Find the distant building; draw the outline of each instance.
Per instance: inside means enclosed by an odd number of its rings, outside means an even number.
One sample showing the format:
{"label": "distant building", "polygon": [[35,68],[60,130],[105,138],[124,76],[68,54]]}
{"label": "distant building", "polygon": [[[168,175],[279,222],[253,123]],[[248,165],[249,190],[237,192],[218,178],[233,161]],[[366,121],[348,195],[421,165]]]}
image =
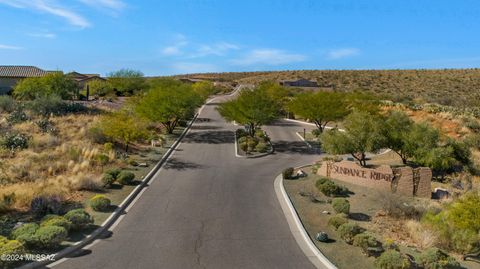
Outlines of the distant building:
{"label": "distant building", "polygon": [[319,87],[317,82],[315,81],[304,79],[299,79],[297,80],[284,80],[280,81],[280,85],[287,87]]}
{"label": "distant building", "polygon": [[70,72],[72,73],[68,73],[67,76],[70,76],[77,84],[79,88],[83,89],[88,82],[95,80],[101,80],[105,81],[106,79],[103,78],[99,75],[101,74],[83,74],[76,72]]}
{"label": "distant building", "polygon": [[39,77],[45,76],[47,74],[53,71],[46,71],[34,66],[0,66],[0,94],[6,94],[12,91],[15,85],[21,80],[26,78]]}

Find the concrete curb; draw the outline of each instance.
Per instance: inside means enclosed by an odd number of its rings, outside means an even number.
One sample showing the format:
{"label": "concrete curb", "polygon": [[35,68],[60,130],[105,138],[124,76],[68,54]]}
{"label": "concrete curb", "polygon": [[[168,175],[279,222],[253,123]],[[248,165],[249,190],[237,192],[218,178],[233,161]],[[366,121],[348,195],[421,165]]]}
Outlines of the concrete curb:
{"label": "concrete curb", "polygon": [[303,137],[299,132],[296,132],[296,134],[309,148],[313,148],[308,141],[304,140],[306,139],[304,138]]}
{"label": "concrete curb", "polygon": [[283,212],[286,218],[291,231],[297,243],[307,257],[314,265],[318,269],[337,269],[337,267],[326,258],[315,245],[312,241],[305,229],[293,205],[284,188],[283,183],[283,177],[281,173],[280,175],[275,178],[274,187],[277,198],[279,201]]}
{"label": "concrete curb", "polygon": [[39,268],[58,261],[79,250],[85,247],[93,242],[103,234],[108,231],[111,226],[123,215],[124,215],[127,208],[148,185],[151,180],[158,171],[165,163],[176,149],[182,140],[188,132],[200,113],[197,113],[184,130],[180,136],[163,156],[160,160],[144,178],[141,182],[122,202],[117,208],[101,225],[101,226],[94,231],[81,241],[77,242],[71,246],[64,249],[54,254],[54,258],[51,260],[36,261],[19,267],[21,269]]}
{"label": "concrete curb", "polygon": [[269,151],[265,153],[254,155],[248,156],[250,155],[244,156],[239,154],[237,136],[235,131],[234,138],[235,155],[237,158],[241,158],[250,159],[264,157],[273,153],[274,153],[274,147],[270,140],[268,143],[270,146],[271,147]]}

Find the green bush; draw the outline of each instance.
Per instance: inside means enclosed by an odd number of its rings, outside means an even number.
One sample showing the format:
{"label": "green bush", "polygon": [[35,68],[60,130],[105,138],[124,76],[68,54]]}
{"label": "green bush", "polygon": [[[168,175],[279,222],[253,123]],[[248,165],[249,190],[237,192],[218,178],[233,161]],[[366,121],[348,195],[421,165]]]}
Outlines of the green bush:
{"label": "green bush", "polygon": [[294,168],[293,167],[289,167],[289,168],[284,169],[282,173],[284,179],[292,179],[293,177],[294,172]]}
{"label": "green bush", "polygon": [[117,179],[117,180],[120,184],[125,185],[129,185],[133,183],[135,178],[135,174],[129,171],[122,171],[118,174]]}
{"label": "green bush", "polygon": [[49,96],[45,96],[37,98],[32,101],[28,104],[28,108],[34,113],[45,117],[49,117],[50,115],[54,115],[58,116],[75,113],[79,113],[86,112],[88,109],[81,104],[77,103],[72,103],[64,101],[61,97],[54,95]]}
{"label": "green bush", "polygon": [[54,134],[58,131],[57,130],[54,125],[54,123],[47,118],[45,117],[35,122],[35,123],[42,133],[49,133]]}
{"label": "green bush", "polygon": [[62,202],[60,198],[56,196],[38,196],[31,200],[30,211],[38,217],[42,217],[47,214],[60,214],[62,210]]}
{"label": "green bush", "polygon": [[361,248],[364,254],[368,256],[370,256],[374,254],[382,252],[383,250],[380,242],[376,240],[376,238],[372,235],[368,233],[362,233],[355,235],[353,239],[353,245]]}
{"label": "green bush", "polygon": [[241,144],[248,142],[247,141],[247,137],[245,136],[241,136],[243,137],[238,138],[238,143]]}
{"label": "green bush", "polygon": [[255,151],[262,153],[268,152],[267,151],[268,147],[266,143],[260,142],[260,144],[259,142],[255,148]]}
{"label": "green bush", "polygon": [[340,234],[339,235],[346,243],[351,244],[353,243],[353,238],[358,234],[362,233],[364,231],[361,227],[354,223],[347,223],[340,225],[336,231]]}
{"label": "green bush", "polygon": [[248,146],[247,142],[244,142],[239,144],[241,150],[245,152],[248,152]]}
{"label": "green bush", "polygon": [[23,244],[28,247],[34,247],[37,245],[37,241],[36,232],[39,228],[39,225],[35,223],[26,223],[13,230],[11,236],[14,239],[19,241]]}
{"label": "green bush", "polygon": [[113,150],[114,150],[114,146],[113,143],[109,142],[108,142],[104,144],[104,151],[109,152]]}
{"label": "green bush", "polygon": [[5,95],[0,95],[0,112],[3,112],[10,113],[14,111],[17,105],[15,101],[11,96]]}
{"label": "green bush", "polygon": [[311,132],[313,136],[318,137],[323,133],[318,129],[313,129],[315,130],[311,130],[313,131]]}
{"label": "green bush", "polygon": [[409,262],[408,258],[404,257],[400,252],[393,250],[387,250],[378,257],[375,261],[375,267],[381,269],[406,269],[411,267],[411,263]]}
{"label": "green bush", "polygon": [[418,265],[425,269],[452,269],[461,268],[460,264],[452,257],[449,256],[449,255],[437,248],[429,248],[422,253],[417,257],[416,261]]}
{"label": "green bush", "polygon": [[255,132],[255,136],[260,138],[264,138],[266,135],[264,131],[262,130],[256,130]]}
{"label": "green bush", "polygon": [[102,182],[104,187],[108,188],[112,186],[112,185],[115,181],[115,179],[111,174],[107,173],[105,173],[102,177]]}
{"label": "green bush", "polygon": [[237,129],[236,132],[237,139],[241,140],[239,139],[242,138],[248,135],[249,134],[245,131],[247,130],[241,129]]}
{"label": "green bush", "polygon": [[68,232],[71,229],[72,223],[64,217],[63,216],[53,215],[48,215],[43,218],[41,223],[40,224],[41,227],[50,226],[57,226],[65,228]]}
{"label": "green bush", "polygon": [[422,223],[434,231],[438,237],[437,245],[447,250],[452,250],[461,253],[468,253],[480,247],[480,240],[479,236],[480,228],[480,207],[478,206],[480,203],[480,195],[475,192],[471,192],[464,195],[459,199],[454,202],[447,205],[443,210],[438,213],[432,212],[427,212],[422,219]]}
{"label": "green bush", "polygon": [[332,226],[336,229],[340,228],[338,227],[340,226],[348,222],[348,221],[345,214],[338,214],[336,215],[331,217],[328,221],[328,225]]}
{"label": "green bush", "polygon": [[249,151],[254,151],[258,143],[259,143],[258,140],[254,139],[249,139],[247,143],[247,144]]}
{"label": "green bush", "polygon": [[38,229],[35,234],[38,244],[39,247],[45,249],[54,249],[59,247],[60,243],[64,241],[67,237],[68,236],[68,232],[64,227],[56,226],[43,226]]}
{"label": "green bush", "polygon": [[114,179],[117,179],[119,174],[121,173],[121,169],[115,168],[113,168],[108,170],[104,173],[107,174],[111,175]]}
{"label": "green bush", "polygon": [[93,223],[93,218],[83,209],[75,209],[68,212],[63,216],[72,223],[72,230],[80,230],[84,228]]}
{"label": "green bush", "polygon": [[87,137],[93,142],[98,144],[102,144],[106,143],[107,139],[107,138],[102,129],[99,127],[94,126],[94,127],[89,128],[87,131]]}
{"label": "green bush", "polygon": [[111,204],[111,200],[106,197],[103,195],[96,195],[90,199],[90,206],[96,211],[106,211],[110,208]]}
{"label": "green bush", "polygon": [[327,178],[325,177],[321,177],[316,181],[315,185],[319,190],[320,186],[328,181],[331,181]]}
{"label": "green bush", "polygon": [[[9,240],[6,238],[2,236],[0,236],[0,257],[5,256],[9,257],[7,256],[21,255],[25,253],[25,249],[23,245],[20,241],[16,240]],[[16,262],[9,261],[2,259],[0,259],[0,267],[5,268],[10,268],[6,265],[11,265]]]}
{"label": "green bush", "polygon": [[27,135],[20,133],[6,133],[0,140],[0,146],[5,149],[12,151],[15,151],[24,149],[28,148],[29,137]]}
{"label": "green bush", "polygon": [[318,184],[317,186],[318,190],[324,194],[325,195],[331,197],[340,195],[347,191],[344,187],[339,186],[332,181],[331,180],[327,180],[322,184]]}
{"label": "green bush", "polygon": [[348,200],[344,198],[334,198],[332,201],[332,206],[336,213],[343,213],[348,215],[350,212],[350,204]]}

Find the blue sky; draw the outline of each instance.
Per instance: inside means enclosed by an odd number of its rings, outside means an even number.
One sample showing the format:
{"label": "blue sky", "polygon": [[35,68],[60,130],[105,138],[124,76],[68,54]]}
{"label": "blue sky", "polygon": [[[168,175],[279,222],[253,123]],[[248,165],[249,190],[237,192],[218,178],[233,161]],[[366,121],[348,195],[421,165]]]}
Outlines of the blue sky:
{"label": "blue sky", "polygon": [[256,0],[157,0],[0,0],[0,65],[35,65],[45,69],[84,72],[105,74],[110,71],[126,67],[143,71],[147,75],[162,75],[201,72],[280,70],[307,69],[360,69],[465,68],[480,67],[480,5],[477,0],[401,0]]}

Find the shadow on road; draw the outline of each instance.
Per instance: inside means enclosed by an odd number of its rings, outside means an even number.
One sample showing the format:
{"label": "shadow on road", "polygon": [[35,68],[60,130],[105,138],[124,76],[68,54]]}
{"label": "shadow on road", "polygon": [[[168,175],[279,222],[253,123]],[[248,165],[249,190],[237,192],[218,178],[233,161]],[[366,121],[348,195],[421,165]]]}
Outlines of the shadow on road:
{"label": "shadow on road", "polygon": [[190,128],[193,130],[210,130],[219,129],[221,128],[217,126],[201,125],[194,125]]}
{"label": "shadow on road", "polygon": [[311,155],[318,154],[318,150],[316,149],[309,148],[303,141],[272,141],[275,151],[275,152],[279,153],[294,154],[298,154]]}
{"label": "shadow on road", "polygon": [[192,132],[187,135],[184,139],[183,143],[196,143],[217,144],[234,143],[234,133],[231,131],[203,131],[199,132]]}
{"label": "shadow on road", "polygon": [[164,169],[184,170],[195,169],[199,169],[203,167],[204,166],[195,163],[183,161],[176,158],[172,158],[165,164]]}

